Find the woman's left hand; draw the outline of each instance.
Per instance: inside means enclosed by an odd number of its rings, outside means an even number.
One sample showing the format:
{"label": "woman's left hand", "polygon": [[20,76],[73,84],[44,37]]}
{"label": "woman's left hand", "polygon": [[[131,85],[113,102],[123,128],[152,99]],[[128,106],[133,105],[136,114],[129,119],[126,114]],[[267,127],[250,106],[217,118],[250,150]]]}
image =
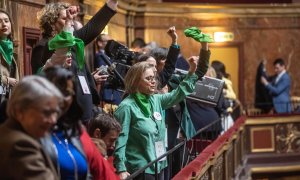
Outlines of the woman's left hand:
{"label": "woman's left hand", "polygon": [[190,56],[192,57],[188,58],[189,70],[189,74],[192,74],[196,72],[194,71],[196,71],[199,58],[199,56]]}

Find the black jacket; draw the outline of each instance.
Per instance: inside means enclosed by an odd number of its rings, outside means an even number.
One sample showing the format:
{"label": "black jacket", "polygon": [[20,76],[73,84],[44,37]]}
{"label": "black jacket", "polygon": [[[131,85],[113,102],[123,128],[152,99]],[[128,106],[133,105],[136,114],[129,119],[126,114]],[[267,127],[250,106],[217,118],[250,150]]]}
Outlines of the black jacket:
{"label": "black jacket", "polygon": [[261,82],[261,77],[265,77],[266,79],[270,80],[267,75],[265,71],[263,63],[261,62],[258,67],[257,70],[255,86],[255,107],[261,109],[265,112],[269,112],[272,108],[273,107],[272,102],[272,97],[271,95],[266,88]]}

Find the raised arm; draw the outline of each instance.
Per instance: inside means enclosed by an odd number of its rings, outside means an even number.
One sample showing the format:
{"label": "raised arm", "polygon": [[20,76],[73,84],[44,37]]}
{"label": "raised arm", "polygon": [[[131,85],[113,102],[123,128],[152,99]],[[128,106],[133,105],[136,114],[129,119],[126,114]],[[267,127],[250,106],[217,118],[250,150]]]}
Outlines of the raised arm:
{"label": "raised arm", "polygon": [[172,42],[168,52],[164,68],[163,68],[162,72],[159,73],[160,82],[160,86],[163,87],[167,84],[173,73],[175,69],[176,62],[180,51],[180,48],[177,43],[178,37],[177,33],[176,32],[175,26],[173,26],[168,29],[167,33],[170,37]]}
{"label": "raised arm", "polygon": [[157,95],[161,97],[161,104],[164,109],[165,109],[169,108],[185,99],[185,97],[193,92],[195,88],[195,82],[197,81],[198,77],[195,73],[197,66],[198,57],[194,56],[193,56],[188,59],[189,67],[190,65],[189,71],[185,78],[180,83],[178,87],[170,92],[165,94]]}
{"label": "raised arm", "polygon": [[75,36],[83,40],[86,46],[88,44],[96,38],[103,30],[110,20],[116,13],[117,6],[118,2],[117,0],[107,0],[105,5],[96,13],[86,25],[84,25],[81,29],[74,31],[74,36]]}
{"label": "raised arm", "polygon": [[200,51],[198,64],[197,67],[196,72],[195,72],[198,77],[198,78],[202,78],[206,73],[208,69],[209,63],[209,61],[211,53],[208,46],[208,42],[201,42],[201,47]]}
{"label": "raised arm", "polygon": [[207,34],[202,33],[202,31],[196,27],[192,27],[187,29],[184,32],[187,37],[190,37],[197,41],[201,43],[200,58],[197,69],[196,73],[200,79],[202,77],[206,74],[208,67],[210,55],[210,52],[207,44],[213,42],[212,38]]}
{"label": "raised arm", "polygon": [[[79,11],[79,7],[75,6],[70,6],[66,11],[67,17],[66,15],[66,20],[63,29],[63,31],[58,34],[48,42],[49,49],[55,51],[52,55],[46,62],[44,66],[43,65],[42,70],[44,70],[55,65],[60,65],[66,68],[70,68],[72,59],[70,56],[71,56],[71,47],[74,46],[74,38],[73,34],[74,30],[73,24],[74,25],[73,21],[74,19],[77,15]],[[77,51],[85,51],[81,49]]]}

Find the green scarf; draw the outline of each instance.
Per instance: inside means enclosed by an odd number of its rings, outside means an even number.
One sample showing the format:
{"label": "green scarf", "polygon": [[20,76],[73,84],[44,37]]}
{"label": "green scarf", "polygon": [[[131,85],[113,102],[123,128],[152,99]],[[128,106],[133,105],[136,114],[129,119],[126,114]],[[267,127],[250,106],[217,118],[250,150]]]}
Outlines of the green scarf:
{"label": "green scarf", "polygon": [[13,42],[10,40],[6,38],[7,39],[0,40],[0,53],[3,55],[5,60],[8,64],[9,65],[13,64],[12,63],[13,57]]}
{"label": "green scarf", "polygon": [[76,59],[79,66],[79,69],[82,69],[84,65],[85,61],[84,60],[84,42],[80,39],[73,36],[73,34],[68,32],[62,31],[62,32],[58,34],[52,39],[48,42],[49,50],[54,50],[56,49],[69,47],[69,51],[70,50],[72,46],[76,45],[77,50],[76,53]]}
{"label": "green scarf", "polygon": [[190,37],[194,39],[199,42],[206,42],[210,43],[213,42],[213,39],[207,34],[202,33],[201,30],[200,30],[196,27],[192,27],[184,30],[185,36]]}
{"label": "green scarf", "polygon": [[134,94],[133,95],[133,96],[136,102],[142,111],[146,116],[146,117],[150,117],[151,113],[151,106],[149,100],[150,96],[149,95],[145,95],[140,93],[136,93]]}

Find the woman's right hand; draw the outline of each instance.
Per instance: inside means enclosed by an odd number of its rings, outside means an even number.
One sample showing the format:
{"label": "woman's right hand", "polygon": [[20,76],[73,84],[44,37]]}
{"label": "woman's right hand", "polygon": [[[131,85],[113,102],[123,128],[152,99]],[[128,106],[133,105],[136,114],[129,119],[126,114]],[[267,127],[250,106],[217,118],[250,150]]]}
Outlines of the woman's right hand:
{"label": "woman's right hand", "polygon": [[80,10],[79,6],[71,6],[67,9],[66,10],[67,17],[65,22],[65,26],[64,30],[68,32],[72,32],[74,31],[73,26],[74,26],[74,22],[73,22],[80,11]]}
{"label": "woman's right hand", "polygon": [[169,28],[167,32],[167,34],[171,37],[172,41],[172,44],[177,45],[177,43],[178,35],[177,35],[175,26],[173,26]]}
{"label": "woman's right hand", "polygon": [[127,172],[122,172],[118,174],[120,179],[120,180],[124,180],[131,175]]}
{"label": "woman's right hand", "polygon": [[68,6],[67,13],[67,19],[70,20],[74,20],[74,19],[78,14],[80,11],[80,7],[78,6],[70,6],[69,8]]}

